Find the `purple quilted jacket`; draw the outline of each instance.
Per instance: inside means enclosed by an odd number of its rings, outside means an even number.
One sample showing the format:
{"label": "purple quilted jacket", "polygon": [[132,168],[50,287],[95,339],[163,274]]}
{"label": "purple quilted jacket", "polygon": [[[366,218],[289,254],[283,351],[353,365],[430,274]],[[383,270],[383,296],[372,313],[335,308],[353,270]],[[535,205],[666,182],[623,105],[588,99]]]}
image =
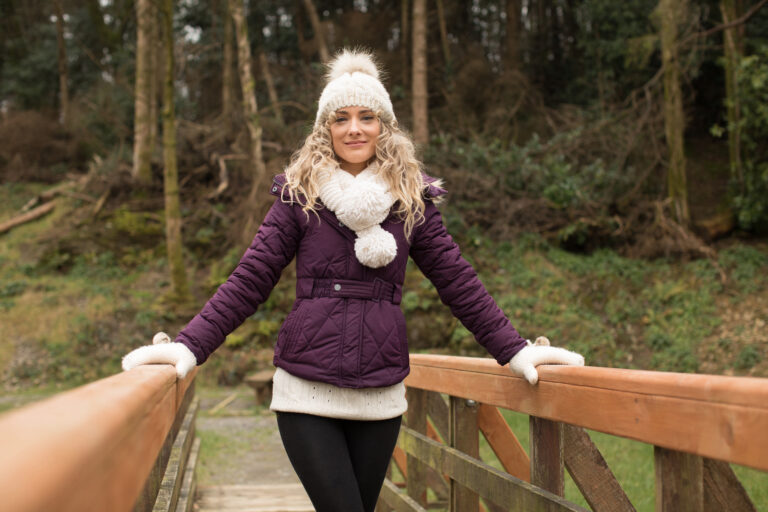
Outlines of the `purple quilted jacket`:
{"label": "purple quilted jacket", "polygon": [[[446,191],[431,185],[426,195],[425,222],[414,228],[410,241],[405,238],[402,222],[392,215],[382,223],[382,227],[393,234],[397,243],[397,257],[385,267],[375,269],[363,266],[354,255],[355,233],[343,225],[329,209],[318,209],[319,218],[311,213],[308,218],[298,205],[277,199],[235,270],[199,313],[179,334],[176,341],[184,343],[195,355],[201,365],[223,340],[264,302],[277,282],[283,269],[295,256],[297,260],[296,302],[279,331],[273,363],[298,377],[350,388],[389,386],[402,381],[409,372],[409,358],[404,315],[399,307],[408,255],[435,286],[442,300],[452,312],[500,364],[505,364],[526,344],[482,285],[471,265],[462,258],[458,247],[446,230],[440,213],[431,200]],[[285,177],[279,174],[271,186],[271,192],[279,197]]]}

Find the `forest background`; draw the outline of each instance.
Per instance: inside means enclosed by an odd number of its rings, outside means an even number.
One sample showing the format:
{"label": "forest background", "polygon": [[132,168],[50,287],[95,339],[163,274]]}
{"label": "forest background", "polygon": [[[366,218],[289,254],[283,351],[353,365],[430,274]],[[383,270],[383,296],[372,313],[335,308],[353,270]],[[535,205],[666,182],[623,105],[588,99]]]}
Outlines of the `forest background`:
{"label": "forest background", "polygon": [[[765,0],[408,0],[394,1],[358,0],[4,0],[0,1],[0,378],[6,391],[67,387],[118,372],[121,355],[148,342],[158,329],[176,335],[232,271],[272,201],[268,187],[310,130],[323,80],[323,62],[344,45],[372,49],[383,66],[399,123],[413,134],[428,173],[444,179],[450,196],[443,210],[448,227],[504,311],[525,336],[547,335],[556,344],[582,352],[590,365],[768,377],[768,243],[768,11]],[[226,341],[200,374],[205,383],[237,384],[250,372],[270,364],[272,344],[294,298],[292,265],[266,303]],[[485,355],[415,267],[410,264],[403,303],[412,350]]]}

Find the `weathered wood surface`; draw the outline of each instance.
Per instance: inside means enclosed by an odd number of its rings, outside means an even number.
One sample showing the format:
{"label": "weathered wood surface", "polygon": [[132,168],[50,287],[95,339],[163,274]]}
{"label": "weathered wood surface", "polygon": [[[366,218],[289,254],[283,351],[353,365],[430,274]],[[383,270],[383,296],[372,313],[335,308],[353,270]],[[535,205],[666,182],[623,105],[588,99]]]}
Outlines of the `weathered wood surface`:
{"label": "weathered wood surface", "polygon": [[386,507],[379,505],[376,510],[393,510],[397,512],[427,512],[425,509],[409,496],[399,491],[396,485],[389,480],[385,480],[384,484],[382,488],[379,500],[380,503],[386,504]]}
{"label": "weathered wood surface", "polygon": [[703,510],[703,469],[702,458],[696,455],[670,450],[656,446],[654,452],[656,503],[655,511],[662,512],[698,511]]}
{"label": "weathered wood surface", "polygon": [[183,422],[174,442],[156,501],[153,508],[153,512],[175,512],[183,483],[188,459],[195,437],[195,421],[199,406],[199,400],[195,399],[183,417]]}
{"label": "weathered wood surface", "polygon": [[711,459],[703,458],[704,497],[704,510],[714,510],[722,512],[756,512],[756,508],[746,491],[728,463]]}
{"label": "weathered wood surface", "polygon": [[[427,426],[427,392],[413,388],[407,389],[408,413],[406,419],[406,423],[409,428],[422,434],[426,434]],[[407,491],[409,496],[422,506],[426,506],[427,502],[426,483],[426,469],[418,459],[409,454],[407,455]]]}
{"label": "weathered wood surface", "polygon": [[530,427],[530,438],[531,484],[539,487],[559,496],[564,496],[564,476],[563,451],[562,424],[530,415],[529,421]]}
{"label": "weathered wood surface", "polygon": [[458,396],[548,419],[571,424],[664,447],[748,466],[768,472],[768,470],[768,407],[768,379],[610,369],[606,368],[545,365],[539,367],[539,383],[534,387],[490,359],[415,354],[411,356],[411,372],[406,381],[407,386]]}
{"label": "weathered wood surface", "polygon": [[265,404],[271,398],[272,390],[272,381],[275,371],[274,369],[265,369],[248,376],[244,380],[245,383],[255,391],[255,399],[258,404]]}
{"label": "weathered wood surface", "polygon": [[176,509],[176,512],[192,512],[196,496],[197,488],[197,481],[196,470],[200,447],[201,439],[196,437],[192,446],[186,466],[182,485]]}
{"label": "weathered wood surface", "polygon": [[4,508],[16,512],[55,510],[59,512],[91,510],[130,511],[141,492],[170,430],[187,389],[196,372],[179,382],[171,365],[147,365],[100,380],[0,416],[0,439],[13,440],[5,443],[0,451],[0,494]]}
{"label": "weathered wood surface", "polygon": [[314,512],[314,509],[301,484],[266,484],[262,485],[238,485],[202,486],[198,488],[198,497],[195,508],[199,512]]}
{"label": "weathered wood surface", "polygon": [[565,466],[580,491],[594,512],[635,512],[634,508],[601,454],[584,429],[563,423],[563,453]]}
{"label": "weathered wood surface", "polygon": [[480,403],[478,410],[478,426],[504,468],[510,474],[522,480],[530,482],[530,460],[524,449],[499,410],[495,407]]}
{"label": "weathered wood surface", "polygon": [[[479,459],[479,431],[477,423],[477,403],[460,398],[450,397],[449,408],[450,413],[449,424],[449,432],[450,446],[472,458]],[[450,512],[461,512],[478,510],[479,502],[478,494],[455,479],[451,479],[450,484],[451,495],[450,502]]]}
{"label": "weathered wood surface", "polygon": [[417,432],[405,427],[401,431],[400,443],[406,453],[421,460],[442,473],[448,474],[450,478],[457,481],[486,499],[507,510],[542,511],[585,511],[585,509],[569,502],[564,499],[485,464],[481,461],[468,456],[453,448],[442,445]]}

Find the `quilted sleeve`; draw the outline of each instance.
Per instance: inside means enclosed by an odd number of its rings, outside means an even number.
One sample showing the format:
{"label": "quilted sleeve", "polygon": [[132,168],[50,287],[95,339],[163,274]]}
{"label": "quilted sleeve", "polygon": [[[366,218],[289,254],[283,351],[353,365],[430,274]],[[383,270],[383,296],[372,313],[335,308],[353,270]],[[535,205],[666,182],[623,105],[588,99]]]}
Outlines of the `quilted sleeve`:
{"label": "quilted sleeve", "polygon": [[425,222],[414,229],[410,255],[423,273],[435,286],[442,301],[472,334],[481,345],[502,365],[507,363],[526,343],[498,306],[480,281],[474,269],[461,255],[459,248],[445,228],[440,212],[431,201],[426,201]]}
{"label": "quilted sleeve", "polygon": [[249,247],[232,273],[202,309],[177,336],[176,341],[185,344],[195,355],[198,365],[203,363],[223,342],[228,334],[238,327],[243,321],[254,313],[259,305],[265,301],[278,281],[282,271],[292,260],[296,252],[300,236],[300,228],[291,206],[277,198],[272,206]]}

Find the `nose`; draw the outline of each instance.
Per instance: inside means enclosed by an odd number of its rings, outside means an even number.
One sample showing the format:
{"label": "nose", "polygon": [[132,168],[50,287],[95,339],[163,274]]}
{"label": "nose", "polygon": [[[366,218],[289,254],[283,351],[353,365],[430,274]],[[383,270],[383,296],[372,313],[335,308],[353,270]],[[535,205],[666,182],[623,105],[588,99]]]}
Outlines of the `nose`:
{"label": "nose", "polygon": [[356,117],[352,117],[350,121],[349,128],[349,133],[360,133],[360,122]]}

